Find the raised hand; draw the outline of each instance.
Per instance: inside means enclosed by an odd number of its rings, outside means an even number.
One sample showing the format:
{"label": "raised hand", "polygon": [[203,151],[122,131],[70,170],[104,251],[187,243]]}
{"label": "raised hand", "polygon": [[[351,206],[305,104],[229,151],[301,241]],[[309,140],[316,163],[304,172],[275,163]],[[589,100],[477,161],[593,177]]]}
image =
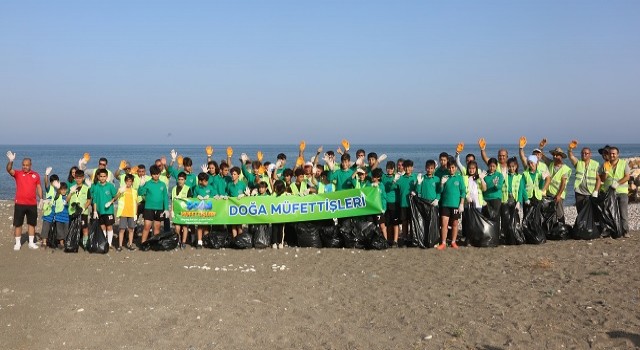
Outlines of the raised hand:
{"label": "raised hand", "polygon": [[341,143],[345,150],[345,152],[348,152],[350,148],[350,144],[348,140],[344,139],[341,142]]}
{"label": "raised hand", "polygon": [[258,151],[256,155],[257,156],[257,160],[261,162],[262,162],[263,158],[263,153],[260,151]]}
{"label": "raised hand", "polygon": [[184,157],[182,155],[178,155],[180,156],[177,156],[177,164],[180,166],[184,165],[183,164]]}
{"label": "raised hand", "polygon": [[233,149],[230,145],[229,147],[227,147],[226,153],[228,157],[232,157],[233,153]]}
{"label": "raised hand", "polygon": [[478,142],[478,144],[481,150],[484,151],[486,147],[486,140],[484,138],[480,138]]}
{"label": "raised hand", "polygon": [[464,144],[465,143],[461,142],[457,144],[456,151],[457,153],[461,153],[464,149]]}
{"label": "raised hand", "polygon": [[170,152],[170,157],[171,155],[172,162],[175,162],[177,158],[178,154],[173,148]]}
{"label": "raised hand", "polygon": [[13,162],[15,160],[16,156],[16,154],[10,151],[7,151],[6,155],[10,162]]}
{"label": "raised hand", "polygon": [[211,157],[213,153],[213,151],[214,151],[212,146],[209,145],[205,147],[205,151],[208,157]]}
{"label": "raised hand", "polygon": [[539,148],[542,149],[546,146],[547,142],[547,140],[548,139],[544,138],[539,142]]}
{"label": "raised hand", "polygon": [[303,139],[303,141],[301,141],[299,145],[299,149],[300,151],[304,151],[306,148],[306,143]]}
{"label": "raised hand", "polygon": [[572,140],[569,144],[568,148],[571,150],[575,149],[577,147],[578,143],[578,141],[576,140]]}
{"label": "raised hand", "polygon": [[387,155],[385,154],[381,154],[378,158],[378,162],[380,163],[386,159],[387,159]]}
{"label": "raised hand", "polygon": [[90,158],[90,154],[87,152],[83,154],[84,164],[85,162],[85,164],[89,162],[91,157]]}
{"label": "raised hand", "polygon": [[203,164],[202,166],[201,164],[201,168],[202,172],[206,173],[208,170],[207,164]]}
{"label": "raised hand", "polygon": [[525,136],[521,136],[519,140],[519,148],[524,148],[526,146],[527,142],[527,138]]}
{"label": "raised hand", "polygon": [[47,167],[45,171],[45,175],[48,176],[51,174],[53,168],[51,167]]}
{"label": "raised hand", "polygon": [[121,160],[119,165],[119,169],[122,170],[126,167],[127,163],[127,161],[125,160]]}

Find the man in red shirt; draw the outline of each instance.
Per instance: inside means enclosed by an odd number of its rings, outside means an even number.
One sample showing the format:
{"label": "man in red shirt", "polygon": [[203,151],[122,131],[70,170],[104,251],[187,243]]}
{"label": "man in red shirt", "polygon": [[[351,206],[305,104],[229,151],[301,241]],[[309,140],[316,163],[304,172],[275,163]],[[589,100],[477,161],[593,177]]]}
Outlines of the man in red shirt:
{"label": "man in red shirt", "polygon": [[14,251],[20,250],[21,246],[20,240],[25,216],[27,217],[28,232],[29,240],[29,249],[35,249],[39,247],[34,243],[35,227],[37,223],[38,209],[38,205],[36,193],[42,202],[43,194],[39,174],[31,170],[31,158],[24,158],[22,162],[22,170],[14,170],[13,165],[16,155],[9,150],[6,154],[9,160],[6,167],[7,172],[15,179],[16,185],[16,191],[14,212],[13,225],[15,229],[15,240]]}

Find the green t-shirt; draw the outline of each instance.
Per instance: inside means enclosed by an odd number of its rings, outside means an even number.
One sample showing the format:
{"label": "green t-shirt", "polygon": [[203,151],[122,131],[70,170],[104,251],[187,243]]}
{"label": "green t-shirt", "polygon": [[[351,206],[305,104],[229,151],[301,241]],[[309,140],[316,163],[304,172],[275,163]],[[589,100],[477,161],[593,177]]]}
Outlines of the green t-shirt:
{"label": "green t-shirt", "polygon": [[443,186],[442,185],[441,199],[439,202],[439,207],[454,208],[458,208],[460,205],[461,199],[465,197],[466,193],[466,189],[463,178],[457,174],[456,175],[450,176]]}
{"label": "green t-shirt", "polygon": [[352,176],[355,170],[350,168],[346,170],[341,169],[335,170],[329,173],[329,180],[335,183],[336,186],[336,190],[353,189],[354,187],[354,181]]}
{"label": "green t-shirt", "polygon": [[208,184],[205,186],[200,185],[200,184],[193,189],[192,190],[192,197],[197,198],[198,198],[198,196],[209,198],[213,198],[214,196],[218,195],[215,188],[214,188]]}
{"label": "green t-shirt", "polygon": [[487,187],[485,192],[483,192],[483,196],[484,200],[502,199],[502,191],[504,180],[502,173],[497,171],[492,174],[487,174],[484,179]]}
{"label": "green t-shirt", "polygon": [[397,204],[397,189],[398,191],[397,185],[394,181],[394,175],[383,174],[381,181],[384,188],[385,193],[386,197],[386,204]]}
{"label": "green t-shirt", "polygon": [[421,198],[431,201],[436,199],[440,200],[441,195],[440,192],[440,178],[435,175],[430,177],[424,176],[421,184],[417,185],[416,190],[417,195]]}
{"label": "green t-shirt", "polygon": [[238,180],[238,183],[230,182],[227,184],[226,193],[229,197],[237,197],[245,191],[247,187],[246,183],[242,181]]}
{"label": "green t-shirt", "polygon": [[399,203],[401,208],[409,208],[409,196],[411,192],[415,190],[417,182],[417,177],[415,173],[413,173],[410,175],[405,174],[396,181],[397,187],[398,185]]}
{"label": "green t-shirt", "polygon": [[[193,173],[188,173],[184,171],[186,175],[185,185],[189,186],[189,188],[195,188],[198,184],[197,179],[197,175]],[[168,172],[172,178],[173,177],[177,182],[178,174],[183,171],[180,170],[172,166],[168,166],[167,168]]]}
{"label": "green t-shirt", "polygon": [[160,181],[156,182],[152,180],[147,182],[138,189],[138,195],[145,197],[145,209],[154,210],[168,210],[169,207],[168,202],[168,191],[166,185]]}
{"label": "green t-shirt", "polygon": [[117,194],[117,190],[111,182],[107,182],[104,184],[99,183],[99,182],[90,187],[91,192],[91,196],[97,210],[98,214],[103,215],[114,215],[114,206],[112,205],[105,209],[105,204],[113,199]]}

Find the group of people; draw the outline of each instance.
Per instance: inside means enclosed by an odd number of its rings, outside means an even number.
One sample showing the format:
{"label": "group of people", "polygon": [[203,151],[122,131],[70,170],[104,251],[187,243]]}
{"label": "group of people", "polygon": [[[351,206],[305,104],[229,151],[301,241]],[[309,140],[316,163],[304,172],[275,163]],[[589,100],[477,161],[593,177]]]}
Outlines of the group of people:
{"label": "group of people", "polygon": [[[630,170],[628,164],[619,157],[619,148],[608,145],[598,150],[603,163],[592,159],[592,150],[586,147],[581,149],[579,159],[574,153],[579,142],[572,140],[566,151],[558,147],[545,154],[546,138],[529,155],[524,151],[528,141],[522,136],[519,141],[519,161],[504,149],[499,150],[496,158],[489,157],[485,151],[486,140],[479,139],[480,156],[487,169],[482,169],[474,154],[466,154],[463,164],[460,158],[465,144],[458,144],[454,155],[442,152],[437,160],[426,160],[423,174],[415,171],[413,160],[407,159],[389,160],[382,166],[386,156],[358,149],[352,161],[349,142],[342,140],[342,148],[324,153],[321,146],[307,162],[304,153],[307,144],[300,142],[299,154],[293,167],[287,167],[287,156],[281,152],[274,162],[264,161],[260,151],[253,160],[244,152],[237,167],[232,164],[233,149],[228,147],[225,159],[219,163],[212,159],[213,149],[209,145],[205,149],[207,160],[198,173],[191,159],[171,150],[169,164],[165,157],[158,158],[148,170],[144,164],[133,166],[123,159],[115,172],[109,171],[107,158],[100,158],[96,169],[86,169],[91,155],[86,154],[70,169],[66,179],[52,173],[52,167],[46,168],[43,191],[39,174],[31,169],[31,159],[23,158],[21,170],[13,169],[15,154],[8,150],[6,171],[16,180],[16,191],[13,223],[16,242],[13,250],[20,250],[22,229],[26,217],[30,249],[39,249],[34,239],[39,209],[42,210],[42,244],[46,245],[49,231],[54,224],[60,245],[65,238],[71,216],[81,219],[83,246],[87,244],[89,220],[97,220],[105,233],[109,244],[113,244],[114,228],[117,219],[119,229],[117,251],[126,248],[134,251],[133,234],[139,218],[143,219],[142,242],[147,240],[150,233],[159,234],[162,226],[170,230],[173,200],[191,198],[224,200],[230,197],[304,195],[370,187],[378,188],[383,211],[372,219],[379,225],[383,235],[396,247],[401,236],[409,233],[411,219],[410,196],[419,196],[438,208],[440,217],[441,241],[436,248],[442,250],[447,248],[448,227],[452,227],[450,247],[457,248],[458,221],[466,210],[480,210],[488,219],[499,220],[500,207],[505,203],[513,203],[525,213],[546,195],[554,198],[558,220],[564,222],[564,202],[568,183],[573,171],[576,206],[579,212],[589,198],[610,189],[616,191],[624,234],[628,235],[628,185]],[[272,248],[283,247],[284,225],[273,224]],[[184,249],[189,231],[187,226],[173,224]],[[193,230],[197,235],[197,248],[202,248],[203,238],[211,227],[199,226]],[[243,234],[243,225],[226,225],[233,237]],[[125,230],[129,232],[127,244],[123,242]],[[175,184],[170,190],[170,179],[175,179]],[[568,157],[571,167],[565,163]]]}

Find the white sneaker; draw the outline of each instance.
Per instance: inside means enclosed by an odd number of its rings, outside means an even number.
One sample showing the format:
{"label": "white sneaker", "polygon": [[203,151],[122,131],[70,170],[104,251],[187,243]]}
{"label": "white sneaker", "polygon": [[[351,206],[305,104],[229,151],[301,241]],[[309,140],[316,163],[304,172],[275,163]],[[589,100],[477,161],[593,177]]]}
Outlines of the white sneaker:
{"label": "white sneaker", "polygon": [[16,243],[13,248],[14,251],[19,251],[21,248],[21,244],[17,243]]}
{"label": "white sneaker", "polygon": [[278,248],[277,243],[276,245],[275,243],[271,245],[272,250],[273,249],[277,249]]}
{"label": "white sneaker", "polygon": [[[34,243],[29,243],[28,245],[29,249],[34,249],[34,250],[39,248],[38,245],[37,245]],[[15,247],[14,248],[15,250]]]}
{"label": "white sneaker", "polygon": [[277,245],[278,249],[283,249],[284,247],[284,245],[283,244],[279,244]]}

